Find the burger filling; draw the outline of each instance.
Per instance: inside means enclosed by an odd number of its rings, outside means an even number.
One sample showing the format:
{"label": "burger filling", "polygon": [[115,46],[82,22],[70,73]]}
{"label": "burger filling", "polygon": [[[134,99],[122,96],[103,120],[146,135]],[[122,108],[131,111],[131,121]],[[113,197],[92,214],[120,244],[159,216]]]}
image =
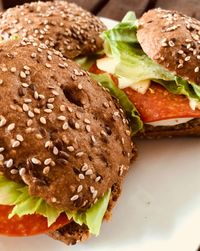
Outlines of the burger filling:
{"label": "burger filling", "polygon": [[98,235],[99,233],[103,218],[107,209],[110,198],[111,191],[110,189],[105,193],[103,197],[98,200],[97,202],[84,212],[67,212],[63,210],[54,208],[45,202],[42,198],[30,196],[28,190],[28,186],[14,182],[14,181],[9,180],[0,173],[0,205],[13,206],[12,210],[8,216],[8,219],[10,219],[16,215],[22,217],[26,215],[33,215],[38,214],[43,216],[47,218],[48,227],[55,223],[59,216],[64,212],[69,220],[70,219],[81,225],[83,224],[87,225],[89,230],[91,234]]}
{"label": "burger filling", "polygon": [[[98,74],[103,72],[113,76],[117,79],[118,88],[123,90],[127,95],[127,97],[134,105],[132,116],[139,116],[142,120],[137,119],[138,124],[135,127],[134,133],[136,133],[143,130],[142,121],[145,125],[150,123],[153,126],[169,126],[186,123],[194,118],[200,118],[200,88],[197,84],[189,82],[174,74],[168,71],[163,67],[156,63],[147,56],[142,49],[138,41],[136,36],[138,25],[138,20],[133,12],[128,12],[122,21],[113,28],[102,33],[102,37],[104,40],[104,45],[103,56],[96,60],[97,69],[101,71]],[[84,61],[78,61],[84,66],[89,66],[92,61],[91,58]],[[95,78],[105,86],[105,76]],[[183,111],[177,107],[180,103],[182,105]],[[147,103],[146,96],[151,97]],[[158,111],[159,105],[161,108],[159,113]],[[158,94],[162,91],[162,96]],[[92,68],[92,72],[94,73],[94,68]],[[156,102],[152,102],[153,98]],[[147,107],[143,107],[145,103]]]}

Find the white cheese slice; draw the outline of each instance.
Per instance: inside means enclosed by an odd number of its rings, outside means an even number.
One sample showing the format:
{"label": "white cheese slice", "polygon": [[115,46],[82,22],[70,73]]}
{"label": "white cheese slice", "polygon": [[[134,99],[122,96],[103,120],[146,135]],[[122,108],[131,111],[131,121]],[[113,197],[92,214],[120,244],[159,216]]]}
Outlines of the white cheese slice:
{"label": "white cheese slice", "polygon": [[145,80],[133,83],[133,81],[129,79],[120,77],[118,78],[119,88],[121,89],[125,89],[123,88],[129,87],[138,92],[138,93],[145,94],[149,87],[150,87],[151,81],[149,80]]}
{"label": "white cheese slice", "polygon": [[113,74],[115,73],[115,69],[118,63],[117,60],[114,59],[110,57],[103,57],[105,58],[98,59],[96,62],[98,69],[99,69],[106,72]]}
{"label": "white cheese slice", "polygon": [[178,118],[163,120],[152,122],[144,123],[146,124],[154,126],[154,127],[159,126],[174,126],[180,124],[186,123],[191,120],[195,118],[191,118],[191,117],[189,118]]}
{"label": "white cheese slice", "polygon": [[[123,88],[129,87],[138,92],[142,94],[145,94],[149,87],[151,82],[150,80],[138,81],[140,82],[133,83],[133,80],[123,77],[118,77],[118,87],[121,89],[125,89]],[[104,58],[98,59],[96,63],[97,63],[98,70],[99,69],[106,72],[113,74],[115,73],[115,69],[118,63],[117,60],[110,57],[106,57]]]}

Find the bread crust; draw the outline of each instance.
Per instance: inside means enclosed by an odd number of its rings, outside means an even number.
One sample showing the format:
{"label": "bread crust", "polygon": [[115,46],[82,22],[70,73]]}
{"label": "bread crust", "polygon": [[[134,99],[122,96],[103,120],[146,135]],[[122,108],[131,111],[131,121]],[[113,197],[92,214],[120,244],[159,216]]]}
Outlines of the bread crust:
{"label": "bread crust", "polygon": [[145,53],[153,60],[157,63],[161,65],[169,71],[176,75],[181,77],[186,80],[193,83],[200,84],[200,69],[199,65],[200,59],[200,21],[190,17],[182,14],[176,11],[164,10],[159,8],[151,10],[144,14],[139,20],[139,26],[137,34],[137,37],[140,44]]}
{"label": "bread crust", "polygon": [[135,156],[135,150],[131,141],[129,128],[123,112],[114,98],[96,82],[92,80],[85,71],[81,70],[79,66],[70,60],[65,59],[58,51],[51,50],[44,45],[28,39],[21,41],[9,41],[0,44],[0,102],[1,106],[0,117],[0,170],[10,179],[28,184],[30,195],[41,197],[54,207],[71,211],[84,210],[89,207],[109,189],[115,183],[121,181],[128,170],[131,158]]}
{"label": "bread crust", "polygon": [[[48,233],[49,236],[56,240],[62,241],[63,242],[68,245],[74,245],[80,242],[87,240],[90,236],[89,230],[87,226],[85,225],[79,225],[73,221],[65,226],[55,231],[51,232]],[[106,213],[104,217],[104,220],[108,220],[111,218],[112,210],[116,203],[121,193],[121,184],[119,183],[117,183],[112,186],[112,190],[111,197],[110,199],[108,208]]]}
{"label": "bread crust", "polygon": [[95,52],[101,49],[102,45],[102,41],[99,36],[102,31],[106,29],[105,25],[101,21],[98,17],[93,16],[92,14],[73,3],[69,3],[66,1],[41,2],[37,2],[27,3],[23,5],[14,7],[7,10],[1,14],[0,33],[3,39],[6,39],[11,36],[17,34],[24,37],[33,37],[38,39],[43,43],[60,51],[68,58],[74,58],[80,55],[87,55]]}
{"label": "bread crust", "polygon": [[186,123],[181,124],[174,126],[159,126],[155,127],[148,125],[144,125],[144,132],[143,132],[137,135],[141,138],[146,138],[151,139],[158,138],[156,139],[167,137],[174,137],[193,136],[200,136],[200,119],[194,119]]}

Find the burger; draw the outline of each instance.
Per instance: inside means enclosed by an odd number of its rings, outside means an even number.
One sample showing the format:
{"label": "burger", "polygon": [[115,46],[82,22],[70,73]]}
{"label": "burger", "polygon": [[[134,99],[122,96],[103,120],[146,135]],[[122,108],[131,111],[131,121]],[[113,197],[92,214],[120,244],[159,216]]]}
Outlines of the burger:
{"label": "burger", "polygon": [[104,40],[104,53],[90,69],[96,79],[104,84],[109,82],[109,86],[111,90],[118,88],[117,90],[119,98],[125,99],[124,105],[129,117],[134,120],[134,133],[141,137],[162,137],[200,135],[200,38],[200,22],[193,18],[187,16],[176,11],[164,10],[159,8],[150,10],[137,20],[133,12],[129,12],[120,23],[111,29],[103,32],[102,37]]}
{"label": "burger", "polygon": [[0,101],[1,105],[0,120],[0,234],[8,236],[28,236],[45,233],[68,244],[72,244],[87,239],[91,234],[95,235],[99,234],[101,224],[103,219],[109,219],[113,207],[120,193],[123,179],[128,170],[131,160],[136,156],[136,151],[131,139],[127,120],[118,102],[83,70],[75,63],[63,57],[61,53],[48,47],[43,43],[32,38],[25,38],[21,40],[12,40],[0,43]]}
{"label": "burger", "polygon": [[99,35],[106,28],[99,18],[93,15],[75,4],[57,0],[57,1],[42,2],[40,1],[29,3],[11,8],[0,14],[0,35],[2,40],[6,40],[10,38],[25,37],[37,39],[49,47],[56,49],[63,53],[64,56],[72,59],[78,56],[89,55],[99,51],[102,47],[102,40]]}

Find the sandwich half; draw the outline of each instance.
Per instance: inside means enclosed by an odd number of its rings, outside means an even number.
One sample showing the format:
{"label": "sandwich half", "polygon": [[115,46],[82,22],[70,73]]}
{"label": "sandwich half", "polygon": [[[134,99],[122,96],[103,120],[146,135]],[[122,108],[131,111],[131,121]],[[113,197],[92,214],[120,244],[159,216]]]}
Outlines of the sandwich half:
{"label": "sandwich half", "polygon": [[144,14],[138,21],[133,13],[129,12],[122,21],[113,28],[103,33],[102,37],[104,40],[104,54],[90,69],[91,72],[99,75],[98,80],[100,81],[106,77],[120,89],[121,89],[135,108],[134,113],[129,113],[129,117],[136,117],[139,123],[135,134],[141,137],[162,137],[200,135],[200,22],[195,19],[174,11],[159,9],[153,9]]}
{"label": "sandwich half", "polygon": [[61,53],[48,47],[37,40],[27,39],[2,42],[0,46],[0,101],[1,105],[0,120],[0,234],[8,236],[29,236],[44,233],[48,233],[55,238],[63,241],[69,245],[87,239],[91,234],[98,235],[103,218],[108,219],[112,208],[120,193],[123,179],[128,170],[131,159],[135,158],[136,152],[130,136],[130,131],[122,109],[115,99],[75,63],[63,57]]}

